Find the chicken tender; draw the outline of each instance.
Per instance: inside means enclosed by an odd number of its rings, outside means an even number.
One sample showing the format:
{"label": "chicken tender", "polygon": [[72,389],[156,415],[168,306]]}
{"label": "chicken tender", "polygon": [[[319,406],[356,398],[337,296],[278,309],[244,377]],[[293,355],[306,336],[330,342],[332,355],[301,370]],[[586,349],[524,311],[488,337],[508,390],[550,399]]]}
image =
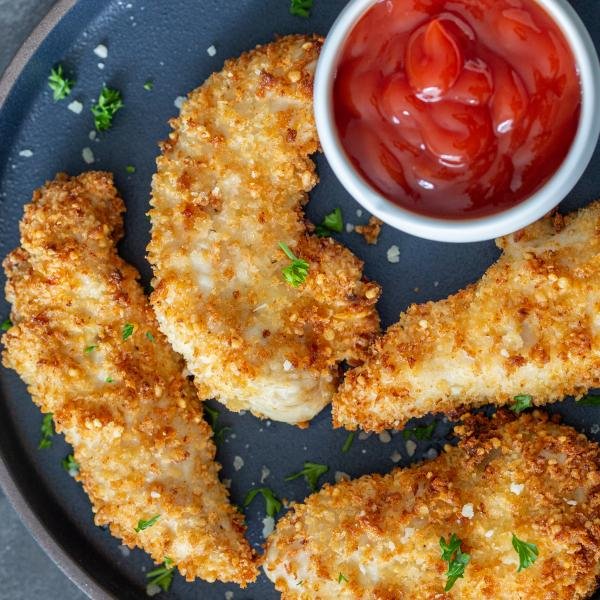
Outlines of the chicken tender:
{"label": "chicken tender", "polygon": [[[304,424],[329,403],[338,383],[340,361],[359,363],[379,326],[375,305],[380,292],[379,287],[362,279],[362,262],[333,239],[310,236],[301,210],[317,180],[315,166],[309,156],[317,151],[318,144],[312,109],[313,75],[322,41],[318,36],[287,36],[227,62],[223,70],[189,95],[178,118],[171,122],[173,131],[164,146],[153,182],[152,239],[148,249],[155,276],[152,303],[162,330],[198,380],[200,397],[215,397],[233,411],[249,409],[256,415],[294,424]],[[283,279],[282,272],[291,262],[278,243],[282,242],[310,267],[305,282],[295,287]]]}
{"label": "chicken tender", "polygon": [[[52,413],[56,428],[73,447],[76,461],[80,464],[79,480],[92,501],[96,525],[109,525],[112,533],[132,549],[135,545],[147,551],[157,563],[170,558],[188,580],[197,578],[235,582],[243,586],[256,578],[255,557],[244,537],[243,517],[230,505],[226,488],[220,483],[210,427],[202,420],[202,409],[193,385],[185,378],[183,361],[174,353],[161,333],[139,283],[137,271],[118,257],[115,246],[122,234],[122,214],[125,209],[108,173],[90,172],[75,178],[60,175],[35,193],[21,223],[21,245],[3,261],[8,280],[6,291],[12,306],[13,327],[4,335],[3,365],[16,370],[26,383],[34,401],[46,413]],[[155,524],[136,533],[139,520],[150,520],[158,514]]]}
{"label": "chicken tender", "polygon": [[[489,420],[481,415],[467,419],[464,425],[455,429],[463,440],[433,461],[383,475],[371,475],[325,488],[298,505],[279,522],[267,545],[263,568],[286,600],[410,600],[457,599],[532,600],[577,600],[589,597],[595,589],[600,572],[600,448],[570,427],[551,422],[546,414],[525,414],[516,420],[506,411]],[[457,562],[465,568],[447,592],[449,562],[442,559],[440,539],[447,543],[456,535],[461,552],[470,556]],[[529,544],[525,569],[513,543],[523,550],[523,544]]]}
{"label": "chicken tender", "polygon": [[491,403],[502,405],[513,403],[516,395],[531,395],[535,405],[550,403],[569,395],[580,396],[600,382],[600,201],[566,217],[548,217],[519,232],[497,240],[504,253],[488,270],[480,281],[446,300],[411,306],[374,346],[371,357],[360,367],[350,372],[333,402],[334,423],[338,426],[378,431],[387,428],[400,428],[411,418],[434,412],[456,413],[463,409]]}

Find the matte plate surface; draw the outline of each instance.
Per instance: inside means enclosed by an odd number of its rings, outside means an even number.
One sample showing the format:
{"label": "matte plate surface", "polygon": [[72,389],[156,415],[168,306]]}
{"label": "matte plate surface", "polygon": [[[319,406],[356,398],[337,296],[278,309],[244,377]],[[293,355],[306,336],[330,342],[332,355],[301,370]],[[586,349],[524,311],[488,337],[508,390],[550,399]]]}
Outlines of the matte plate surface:
{"label": "matte plate surface", "polygon": [[[151,273],[144,257],[149,235],[148,200],[158,141],[168,135],[167,120],[178,112],[173,100],[201,84],[210,73],[221,68],[223,61],[283,33],[314,32],[325,34],[345,2],[341,0],[316,0],[311,19],[292,17],[288,11],[289,0],[146,0],[116,1],[82,0],[65,15],[28,62],[0,113],[0,258],[18,245],[18,222],[33,190],[61,170],[76,174],[90,167],[82,160],[82,148],[90,147],[95,157],[93,168],[114,171],[118,187],[127,203],[126,236],[121,246],[122,255],[141,271],[146,286]],[[79,485],[60,466],[70,448],[57,436],[51,450],[37,450],[41,417],[16,374],[0,368],[0,453],[19,494],[11,496],[40,540],[49,534],[56,544],[46,544],[61,567],[94,597],[145,598],[145,572],[151,568],[151,561],[142,551],[123,552],[118,541],[93,524],[90,504]],[[337,470],[356,476],[373,472],[388,473],[395,465],[390,456],[398,452],[404,465],[425,457],[430,449],[440,450],[450,425],[440,420],[435,440],[418,443],[417,452],[409,458],[403,436],[396,434],[385,444],[377,436],[355,441],[349,453],[340,452],[347,433],[332,430],[329,409],[318,416],[306,430],[232,414],[219,405],[222,423],[233,429],[218,451],[223,478],[231,479],[232,502],[241,503],[247,490],[260,482],[263,465],[271,471],[264,482],[281,497],[301,501],[308,491],[302,479],[287,483],[282,479],[310,459],[330,466],[325,481],[333,481]],[[344,233],[338,237],[366,262],[365,274],[383,284],[384,291],[379,308],[386,327],[411,303],[443,298],[478,278],[499,254],[493,242],[463,245],[426,242],[384,226],[378,245],[369,247],[356,233]],[[357,216],[358,205],[341,188],[322,157],[317,158],[321,184],[314,190],[307,214],[316,222],[336,206],[341,206],[347,223],[366,223],[368,215]],[[183,599],[223,599],[229,590],[235,599],[271,600],[279,597],[265,577],[243,592],[235,586],[200,582],[188,584],[177,574],[170,592],[159,597]],[[89,109],[104,82],[123,91],[125,108],[116,115],[113,128],[93,141],[88,137],[94,126]],[[562,206],[564,211],[579,207],[600,196],[600,155],[598,150],[583,179]],[[598,440],[600,409],[577,407],[571,399],[550,408],[563,414],[566,422]],[[52,66],[59,62],[78,78],[70,100],[53,103],[45,81]],[[600,3],[596,0],[574,0],[574,5],[600,46]],[[262,544],[264,507],[256,501],[247,512],[250,541],[258,547]],[[390,264],[385,251],[395,243],[400,248],[400,263]],[[67,109],[68,101],[80,100],[85,108],[79,116]],[[95,46],[106,44],[109,58],[102,60],[93,53]],[[0,322],[8,314],[9,306],[0,298]],[[235,456],[243,457],[244,467],[236,472],[232,464]],[[214,44],[218,54],[210,58],[206,48]],[[152,91],[143,90],[147,79],[155,83]],[[136,174],[127,174],[125,166],[135,165]],[[31,157],[21,155],[24,150],[33,152]]]}

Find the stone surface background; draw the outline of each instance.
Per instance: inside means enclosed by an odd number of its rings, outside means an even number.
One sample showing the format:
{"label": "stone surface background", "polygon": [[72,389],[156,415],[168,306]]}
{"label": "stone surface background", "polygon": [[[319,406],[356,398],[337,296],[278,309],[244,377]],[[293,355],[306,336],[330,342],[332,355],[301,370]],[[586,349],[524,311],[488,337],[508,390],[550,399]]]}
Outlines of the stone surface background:
{"label": "stone surface background", "polygon": [[[87,597],[70,582],[37,545],[29,533],[22,524],[6,497],[0,491],[0,600],[32,600],[42,598],[49,600],[83,600]],[[27,36],[54,3],[54,0],[0,0],[0,74],[4,71],[13,56]]]}

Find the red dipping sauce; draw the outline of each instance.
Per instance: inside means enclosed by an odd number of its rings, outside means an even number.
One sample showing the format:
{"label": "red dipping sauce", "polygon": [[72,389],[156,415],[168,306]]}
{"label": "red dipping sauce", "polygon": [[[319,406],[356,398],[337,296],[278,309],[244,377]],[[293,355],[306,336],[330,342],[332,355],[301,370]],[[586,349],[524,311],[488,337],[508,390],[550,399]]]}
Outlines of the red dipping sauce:
{"label": "red dipping sauce", "polygon": [[344,150],[365,178],[388,199],[411,211],[435,217],[454,219],[479,217],[502,211],[526,199],[552,176],[564,159],[575,136],[580,114],[581,93],[574,55],[556,22],[533,0],[383,0],[375,4],[355,26],[343,50],[334,87],[334,107],[336,123]]}

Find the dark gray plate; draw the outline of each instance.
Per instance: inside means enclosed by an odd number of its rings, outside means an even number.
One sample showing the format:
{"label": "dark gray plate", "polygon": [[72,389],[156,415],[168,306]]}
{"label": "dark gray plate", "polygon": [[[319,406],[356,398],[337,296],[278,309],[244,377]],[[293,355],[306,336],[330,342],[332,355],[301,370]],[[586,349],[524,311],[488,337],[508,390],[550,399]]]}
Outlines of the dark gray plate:
{"label": "dark gray plate", "polygon": [[[116,1],[82,0],[69,10],[73,1],[61,1],[45,24],[32,36],[0,86],[0,101],[7,96],[0,112],[0,258],[18,244],[18,222],[33,190],[60,170],[76,174],[88,168],[82,159],[82,148],[91,147],[96,158],[94,168],[113,171],[128,208],[122,255],[139,268],[147,284],[150,272],[144,257],[149,231],[145,214],[158,142],[168,134],[167,119],[177,113],[173,100],[199,85],[212,71],[220,69],[224,59],[272,39],[275,33],[327,32],[345,0],[316,0],[313,18],[306,20],[288,14],[288,0],[128,0]],[[64,571],[91,597],[145,598],[145,573],[152,563],[140,550],[125,557],[117,540],[93,525],[91,507],[80,486],[62,469],[60,461],[70,450],[58,436],[50,450],[37,450],[41,417],[15,373],[0,368],[0,481],[33,534]],[[336,470],[358,476],[365,473],[390,471],[394,466],[391,455],[399,451],[404,465],[442,447],[449,425],[442,422],[433,441],[420,442],[415,456],[408,457],[402,434],[383,444],[376,436],[355,443],[348,454],[340,452],[347,433],[331,430],[329,410],[316,417],[308,431],[229,413],[221,407],[222,422],[234,431],[218,449],[224,477],[232,480],[232,500],[240,504],[247,490],[259,482],[263,465],[271,470],[265,482],[281,496],[301,501],[308,492],[303,480],[286,483],[282,479],[309,459],[331,466],[324,480],[333,481]],[[382,283],[385,291],[379,306],[385,326],[392,323],[410,303],[442,298],[477,279],[498,254],[493,243],[454,245],[427,242],[384,227],[378,246],[367,246],[356,233],[338,236],[366,262],[366,274]],[[308,213],[316,222],[335,206],[341,206],[347,221],[356,224],[367,221],[368,215],[356,216],[357,204],[345,193],[321,156],[317,161],[322,182],[313,193]],[[222,599],[226,591],[233,591],[235,599],[270,600],[278,596],[264,577],[245,591],[224,584],[186,583],[176,575],[171,592],[160,597]],[[104,82],[123,91],[126,106],[115,118],[114,128],[93,141],[87,136],[93,127],[89,107]],[[51,67],[59,61],[78,77],[73,96],[85,105],[79,116],[67,110],[67,102],[53,103],[45,82]],[[563,204],[564,211],[579,207],[600,196],[600,157],[598,150],[583,179]],[[567,422],[590,435],[600,421],[600,409],[585,408],[566,401],[551,408],[563,414]],[[588,25],[598,46],[600,42],[600,3],[596,0],[577,0],[572,3]],[[263,507],[257,502],[247,511],[250,541],[258,547],[262,542]],[[391,265],[385,253],[393,243],[400,247],[401,263]],[[92,51],[101,42],[109,48],[108,59],[101,61]],[[244,457],[244,467],[236,473],[231,465],[235,456]],[[5,301],[0,299],[0,322],[10,309]],[[143,83],[152,78],[154,91],[144,91]],[[218,56],[211,58],[205,50],[215,44]],[[136,165],[137,173],[128,176],[125,165]],[[64,14],[45,39],[44,34]],[[33,157],[19,155],[29,149]]]}

